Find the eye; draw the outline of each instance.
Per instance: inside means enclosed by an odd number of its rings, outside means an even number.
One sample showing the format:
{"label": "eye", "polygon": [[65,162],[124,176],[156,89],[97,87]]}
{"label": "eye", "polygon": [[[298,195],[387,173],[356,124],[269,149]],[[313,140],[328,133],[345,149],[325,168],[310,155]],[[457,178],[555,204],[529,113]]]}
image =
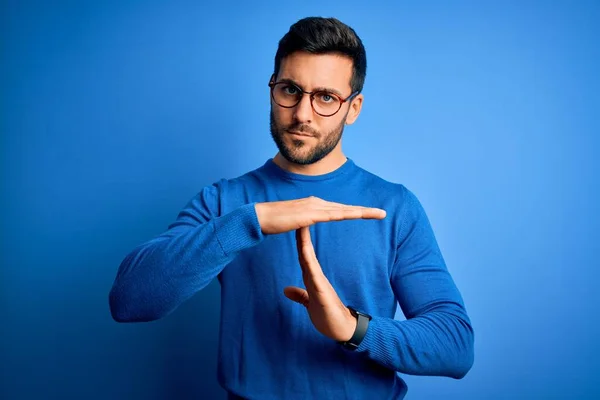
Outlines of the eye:
{"label": "eye", "polygon": [[336,97],[326,92],[322,92],[317,94],[319,95],[317,96],[319,101],[325,103],[331,103],[336,101]]}
{"label": "eye", "polygon": [[296,87],[292,85],[286,85],[282,87],[282,89],[283,93],[289,95],[295,95],[299,93],[299,89]]}

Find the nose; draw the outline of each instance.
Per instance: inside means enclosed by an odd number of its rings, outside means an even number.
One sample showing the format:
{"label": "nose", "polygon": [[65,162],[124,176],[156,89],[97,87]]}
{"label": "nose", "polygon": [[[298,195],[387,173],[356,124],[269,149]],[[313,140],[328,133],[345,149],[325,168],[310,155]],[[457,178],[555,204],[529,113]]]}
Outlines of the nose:
{"label": "nose", "polygon": [[300,101],[296,106],[294,112],[294,116],[297,121],[304,124],[310,123],[313,117],[313,110],[311,104],[310,95],[304,95]]}

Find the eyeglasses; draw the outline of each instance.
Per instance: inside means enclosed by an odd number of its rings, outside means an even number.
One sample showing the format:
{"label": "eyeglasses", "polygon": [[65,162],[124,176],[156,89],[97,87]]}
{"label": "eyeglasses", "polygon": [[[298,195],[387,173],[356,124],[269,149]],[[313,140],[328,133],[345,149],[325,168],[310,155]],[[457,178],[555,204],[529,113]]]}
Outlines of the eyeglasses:
{"label": "eyeglasses", "polygon": [[310,95],[310,100],[313,110],[319,115],[325,117],[330,117],[337,113],[341,108],[344,103],[350,100],[360,92],[356,91],[344,99],[334,93],[326,91],[320,91],[308,92],[303,90],[296,85],[286,81],[278,82],[272,80],[268,83],[271,90],[271,96],[274,102],[281,107],[286,108],[293,108],[299,104],[304,94]]}

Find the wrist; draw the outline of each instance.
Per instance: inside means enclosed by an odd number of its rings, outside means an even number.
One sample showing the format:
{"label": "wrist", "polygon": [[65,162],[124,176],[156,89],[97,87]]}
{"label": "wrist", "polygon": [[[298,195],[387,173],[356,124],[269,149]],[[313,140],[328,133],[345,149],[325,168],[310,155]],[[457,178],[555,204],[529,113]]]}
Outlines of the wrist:
{"label": "wrist", "polygon": [[265,205],[266,204],[257,202],[254,205],[256,215],[261,231],[264,235],[268,234],[268,230],[266,227],[265,218],[266,220],[265,211]]}
{"label": "wrist", "polygon": [[338,339],[339,342],[346,342],[350,340],[354,334],[356,330],[358,322],[357,316],[352,313],[349,308],[345,307],[346,313],[346,323],[344,324],[344,328],[343,333]]}
{"label": "wrist", "polygon": [[339,342],[342,346],[350,350],[356,350],[364,338],[366,334],[371,316],[356,309],[352,307],[347,307],[352,316],[356,319],[356,324],[355,329],[352,335],[348,340]]}

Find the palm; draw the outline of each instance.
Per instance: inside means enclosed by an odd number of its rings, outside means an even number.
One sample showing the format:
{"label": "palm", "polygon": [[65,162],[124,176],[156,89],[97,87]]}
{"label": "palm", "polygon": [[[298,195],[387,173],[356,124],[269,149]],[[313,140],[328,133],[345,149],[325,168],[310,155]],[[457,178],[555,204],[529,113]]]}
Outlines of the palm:
{"label": "palm", "polygon": [[309,314],[311,321],[317,330],[324,335],[337,340],[346,340],[351,336],[355,326],[355,319],[351,315],[346,307],[339,298],[333,287],[323,273],[313,248],[308,227],[296,230],[296,236],[300,266],[302,270],[303,281],[306,289],[295,287],[288,287],[283,291],[287,297],[305,306]]}
{"label": "palm", "polygon": [[268,234],[273,234],[282,233],[306,227],[321,222],[338,221],[352,219],[381,219],[385,217],[385,211],[380,209],[358,206],[351,206],[327,201],[314,197],[300,199],[261,203],[256,204],[256,213],[263,233]]}

